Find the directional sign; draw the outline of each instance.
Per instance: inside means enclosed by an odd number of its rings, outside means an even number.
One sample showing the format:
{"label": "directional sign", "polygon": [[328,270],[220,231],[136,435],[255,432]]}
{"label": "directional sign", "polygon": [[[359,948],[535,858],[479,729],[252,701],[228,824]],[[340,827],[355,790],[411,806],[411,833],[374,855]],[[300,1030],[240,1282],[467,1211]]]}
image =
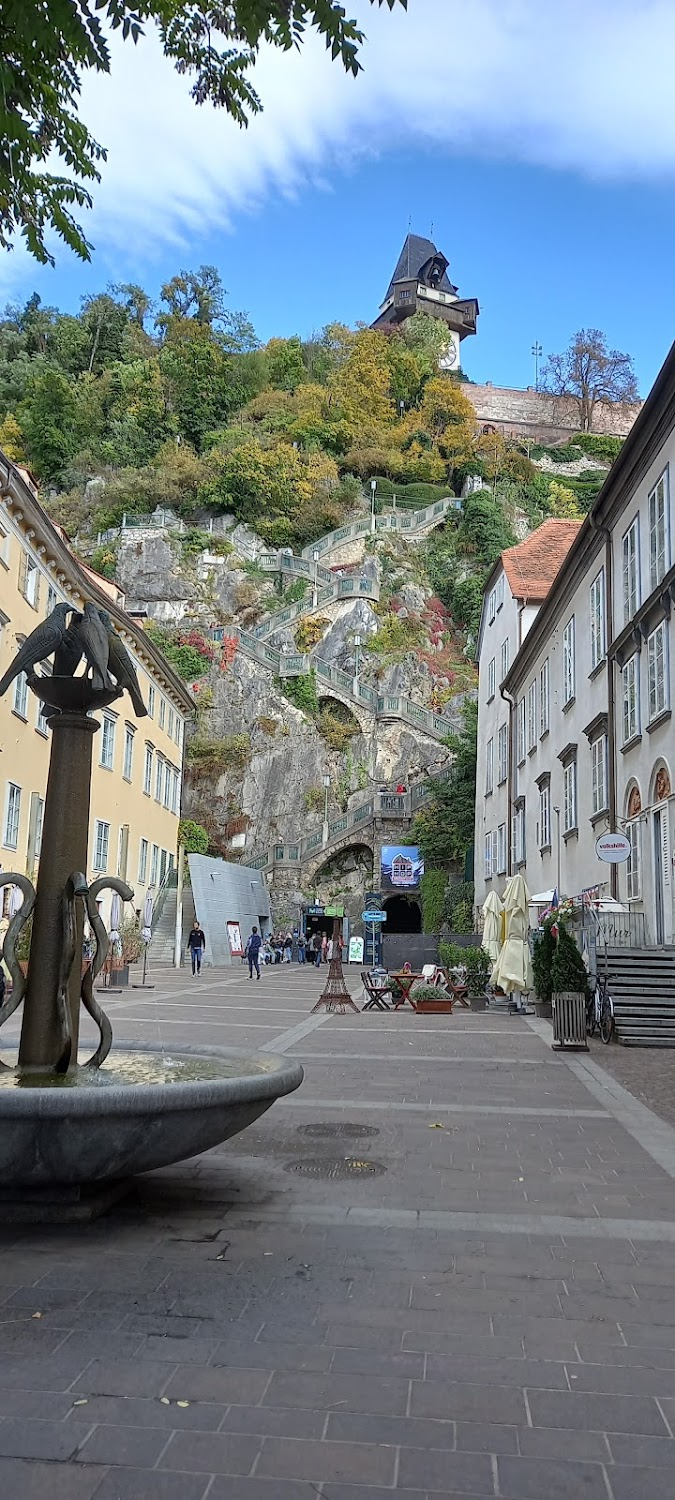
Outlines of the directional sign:
{"label": "directional sign", "polygon": [[369,923],[379,923],[386,922],[387,918],[387,912],[376,910],[367,910],[362,913],[362,921]]}

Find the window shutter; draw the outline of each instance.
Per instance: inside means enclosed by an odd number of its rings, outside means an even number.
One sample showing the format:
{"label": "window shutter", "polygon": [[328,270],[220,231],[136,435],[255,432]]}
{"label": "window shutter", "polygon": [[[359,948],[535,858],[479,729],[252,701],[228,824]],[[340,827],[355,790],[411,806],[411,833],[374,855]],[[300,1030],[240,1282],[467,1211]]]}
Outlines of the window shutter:
{"label": "window shutter", "polygon": [[25,596],[26,592],[28,561],[28,554],[22,549],[20,554],[19,571],[19,591]]}

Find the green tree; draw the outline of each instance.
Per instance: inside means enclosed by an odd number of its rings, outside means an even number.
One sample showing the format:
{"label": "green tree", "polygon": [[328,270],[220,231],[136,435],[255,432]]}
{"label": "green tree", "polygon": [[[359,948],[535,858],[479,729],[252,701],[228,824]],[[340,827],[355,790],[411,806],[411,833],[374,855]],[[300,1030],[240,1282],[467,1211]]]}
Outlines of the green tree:
{"label": "green tree", "polygon": [[430,800],[414,820],[413,836],[427,861],[436,865],[448,865],[463,858],[473,843],[475,806],[478,707],[476,699],[466,699],[463,711],[463,725],[460,734],[448,737],[447,744],[454,757],[451,775],[447,778],[430,778],[428,784],[431,794]]}
{"label": "green tree", "polygon": [[486,491],[478,491],[466,496],[463,505],[463,512],[458,534],[458,543],[467,555],[474,558],[486,568],[492,567],[503,550],[515,544],[516,539],[500,504]]}
{"label": "green tree", "polygon": [[57,481],[66,463],[75,454],[77,443],[76,426],[77,404],[73,388],[65,376],[57,370],[47,368],[35,377],[19,417],[29,461],[39,477],[48,481]]}
{"label": "green tree", "polygon": [[[72,0],[45,5],[45,0],[6,0],[0,11],[0,246],[10,249],[17,235],[23,235],[29,250],[41,263],[55,263],[45,239],[51,229],[84,260],[90,258],[90,247],[71,209],[91,206],[90,184],[99,179],[98,164],[106,158],[105,148],[93,138],[78,112],[82,78],[87,71],[110,72],[110,30],[138,43],[145,23],[157,29],[165,55],[193,81],[192,96],[199,105],[207,101],[227,111],[241,126],[262,107],[249,76],[262,43],[288,51],[301,45],[308,29],[315,30],[349,73],[359,73],[358,53],[364,35],[337,0],[171,0]],[[59,172],[46,169],[54,157],[64,164]],[[397,0],[370,0],[393,9]]]}
{"label": "green tree", "polygon": [[301,340],[295,336],[288,339],[274,338],[269,341],[265,349],[270,383],[276,389],[292,391],[305,380],[306,375]]}
{"label": "green tree", "polygon": [[191,819],[181,819],[179,824],[178,841],[188,853],[206,854],[209,846],[209,838],[207,830],[201,825]]}

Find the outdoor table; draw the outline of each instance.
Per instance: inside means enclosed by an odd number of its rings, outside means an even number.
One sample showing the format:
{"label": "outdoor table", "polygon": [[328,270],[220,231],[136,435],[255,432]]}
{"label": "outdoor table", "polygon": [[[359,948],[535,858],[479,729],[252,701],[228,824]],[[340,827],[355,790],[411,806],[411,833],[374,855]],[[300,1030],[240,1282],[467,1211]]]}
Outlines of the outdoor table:
{"label": "outdoor table", "polygon": [[371,979],[367,971],[361,971],[361,979],[368,998],[362,1008],[364,1011],[373,1008],[384,1010],[390,1009],[386,996],[392,994],[388,983],[380,985]]}
{"label": "outdoor table", "polygon": [[414,1001],[411,997],[411,992],[413,985],[417,982],[423,982],[424,977],[421,973],[405,972],[391,974],[391,976],[398,984],[402,992],[402,998],[394,1003],[393,1009],[397,1010],[403,1006],[407,999],[414,1011],[417,1008]]}

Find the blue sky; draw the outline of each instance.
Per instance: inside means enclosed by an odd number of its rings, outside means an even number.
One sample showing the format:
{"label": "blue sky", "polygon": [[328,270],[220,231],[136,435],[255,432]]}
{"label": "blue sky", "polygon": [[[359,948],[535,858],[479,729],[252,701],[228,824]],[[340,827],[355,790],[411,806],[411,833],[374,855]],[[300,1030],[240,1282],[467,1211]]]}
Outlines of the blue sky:
{"label": "blue sky", "polygon": [[80,296],[113,280],[137,280],[154,293],[174,271],[212,261],[219,267],[233,307],[247,309],[260,336],[309,332],[331,319],[369,321],[374,317],[409,223],[418,234],[433,231],[462,294],[478,296],[482,308],[478,337],[464,345],[464,365],[470,377],[523,386],[533,381],[532,341],[557,352],[580,326],[600,326],[612,344],[633,354],[642,393],[649,388],[675,334],[673,277],[675,132],[669,72],[675,44],[675,18],[665,0],[559,0],[550,17],[532,0],[409,0],[408,15],[372,14],[365,0],[353,0],[369,32],[364,75],[354,84],[311,43],[302,57],[262,56],[255,79],[267,110],[244,134],[210,110],[195,108],[151,37],[135,50],[115,44],[112,78],[85,83],[82,114],[111,152],[87,231],[97,247],[89,267],[59,249],[56,271],[37,267],[20,248],[0,264],[0,297],[21,298],[37,288],[44,300],[75,310]]}

